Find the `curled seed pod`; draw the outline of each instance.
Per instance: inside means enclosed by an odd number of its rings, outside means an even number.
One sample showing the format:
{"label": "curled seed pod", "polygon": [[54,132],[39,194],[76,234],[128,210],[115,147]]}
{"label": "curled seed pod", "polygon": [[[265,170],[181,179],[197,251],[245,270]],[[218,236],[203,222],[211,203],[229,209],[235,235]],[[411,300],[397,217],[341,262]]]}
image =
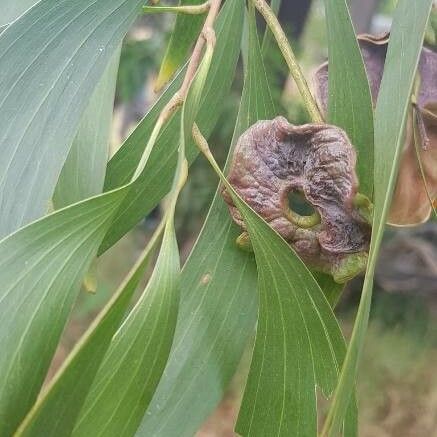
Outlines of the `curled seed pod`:
{"label": "curled seed pod", "polygon": [[[344,282],[354,276],[365,268],[370,237],[370,226],[357,207],[357,189],[358,183],[355,171],[356,154],[345,133],[337,127],[323,124],[292,125],[282,116],[270,121],[259,121],[243,134],[236,145],[229,177],[229,181],[243,199],[287,241],[310,267],[331,274],[337,282]],[[288,200],[295,194],[300,194],[313,212],[307,215],[299,214]],[[228,193],[224,190],[223,195],[235,222],[244,229],[244,221]]]}
{"label": "curled seed pod", "polygon": [[[405,144],[400,163],[399,173],[388,220],[391,225],[413,225],[425,222],[429,219],[432,209],[417,159],[415,147],[415,141],[420,142],[419,157],[422,164],[425,178],[431,199],[437,199],[437,53],[425,47],[421,51],[418,69],[418,85],[411,108],[411,115],[407,127]],[[376,104],[383,72],[389,39],[389,33],[380,36],[362,35],[358,36],[358,41],[365,65],[374,104]],[[317,100],[321,109],[326,113],[328,97],[328,64],[324,63],[320,66],[315,75]]]}

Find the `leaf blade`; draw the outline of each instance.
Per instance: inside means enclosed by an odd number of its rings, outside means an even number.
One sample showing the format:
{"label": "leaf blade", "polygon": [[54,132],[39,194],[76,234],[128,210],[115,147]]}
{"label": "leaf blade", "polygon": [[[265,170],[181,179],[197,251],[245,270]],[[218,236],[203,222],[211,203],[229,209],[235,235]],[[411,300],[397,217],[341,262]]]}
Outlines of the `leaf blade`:
{"label": "leaf blade", "polygon": [[80,288],[81,279],[87,270],[108,227],[111,219],[126,192],[124,188],[75,205],[52,214],[18,231],[0,242],[0,274],[2,281],[0,292],[0,344],[3,352],[0,358],[0,373],[3,387],[0,393],[0,433],[7,435],[12,433],[33,403],[43,382],[47,370],[72,306]]}
{"label": "leaf blade", "polygon": [[[191,130],[199,108],[200,100],[211,63],[214,46],[208,43],[204,56],[195,76],[191,82],[182,109],[182,116],[180,128],[180,143],[178,155],[178,162],[168,206],[165,217],[165,228],[162,246],[155,269],[147,289],[134,309],[129,315],[126,322],[119,330],[118,335],[110,346],[107,356],[91,389],[89,400],[85,405],[73,434],[77,436],[94,434],[119,436],[124,435],[128,436],[135,433],[150,402],[164,370],[173,340],[178,308],[180,265],[174,225],[175,206],[181,187],[186,169],[185,148],[187,138],[191,137]],[[113,393],[125,384],[125,378],[128,373],[129,377],[128,387],[121,395]],[[167,305],[156,304],[154,299],[167,298]],[[148,355],[154,357],[151,368],[147,360]],[[131,363],[136,363],[135,368],[131,368]],[[145,343],[145,350],[140,346]]]}
{"label": "leaf blade", "polygon": [[69,205],[101,193],[103,188],[109,151],[110,129],[112,118],[116,83],[120,53],[120,48],[114,54],[95,89],[90,101],[81,118],[80,124],[66,161],[63,167],[54,192],[53,202],[56,209]]}
{"label": "leaf blade", "polygon": [[250,371],[236,428],[242,435],[253,436],[275,435],[282,436],[317,436],[317,406],[314,388],[317,384],[326,396],[330,395],[334,389],[342,360],[346,350],[344,340],[331,308],[322,291],[306,266],[280,237],[255,213],[239,199],[233,197],[245,221],[253,245],[258,267],[258,287],[260,295],[260,305],[255,346]]}
{"label": "leaf blade", "polygon": [[[116,0],[112,2],[100,0],[90,3],[85,0],[71,2],[67,0],[41,0],[9,26],[0,36],[0,61],[2,65],[2,75],[0,81],[0,110],[4,115],[0,120],[1,135],[0,140],[1,159],[0,164],[0,237],[8,234],[45,213],[83,111],[98,80],[114,51],[141,8],[142,0]],[[58,44],[57,37],[64,43]]]}
{"label": "leaf blade", "polygon": [[113,336],[118,328],[129,303],[144,273],[160,237],[163,227],[160,225],[142,254],[131,270],[129,274],[70,354],[43,394],[28,414],[15,435],[20,436],[42,435],[49,436],[70,436],[89,390]]}
{"label": "leaf blade", "polygon": [[329,122],[344,129],[347,133],[358,152],[357,171],[360,184],[360,192],[371,198],[373,197],[373,132],[374,128],[372,98],[365,68],[347,5],[345,0],[324,0],[327,22],[328,48],[329,52],[328,117]]}
{"label": "leaf blade", "polygon": [[[166,227],[158,260],[151,278],[144,292],[113,340],[103,360],[72,434],[74,436],[105,435],[112,436],[129,436],[135,433],[137,426],[161,376],[172,341],[178,306],[179,256],[174,230],[170,227]],[[149,356],[154,357],[150,365]]]}

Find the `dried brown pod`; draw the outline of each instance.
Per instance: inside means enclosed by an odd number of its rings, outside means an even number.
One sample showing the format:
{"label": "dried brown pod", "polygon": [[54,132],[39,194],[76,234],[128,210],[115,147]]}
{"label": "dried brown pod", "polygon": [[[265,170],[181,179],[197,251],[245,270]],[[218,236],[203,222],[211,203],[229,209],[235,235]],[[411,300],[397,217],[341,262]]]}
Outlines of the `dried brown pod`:
{"label": "dried brown pod", "polygon": [[[425,47],[421,51],[418,69],[418,82],[411,106],[411,113],[407,127],[405,144],[400,161],[399,173],[388,220],[390,224],[403,226],[423,223],[429,219],[432,209],[418,162],[415,145],[415,141],[419,143],[419,157],[423,167],[426,184],[432,201],[437,197],[437,53]],[[374,104],[376,103],[383,72],[389,39],[389,34],[374,36],[365,34],[357,37],[365,65]],[[321,109],[326,113],[327,109],[328,89],[328,64],[324,63],[320,66],[315,75],[317,100]]]}
{"label": "dried brown pod", "polygon": [[[345,282],[363,270],[366,264],[371,230],[365,215],[366,200],[357,195],[358,180],[355,172],[356,154],[345,133],[337,127],[324,124],[310,124],[294,126],[281,116],[269,121],[259,121],[241,136],[236,146],[228,179],[240,196],[284,238],[307,264],[316,270],[332,274],[336,282]],[[289,203],[290,195],[300,193],[314,212],[309,215],[302,215],[295,211],[294,205]],[[230,195],[224,190],[223,195],[235,222],[244,229],[244,222]]]}

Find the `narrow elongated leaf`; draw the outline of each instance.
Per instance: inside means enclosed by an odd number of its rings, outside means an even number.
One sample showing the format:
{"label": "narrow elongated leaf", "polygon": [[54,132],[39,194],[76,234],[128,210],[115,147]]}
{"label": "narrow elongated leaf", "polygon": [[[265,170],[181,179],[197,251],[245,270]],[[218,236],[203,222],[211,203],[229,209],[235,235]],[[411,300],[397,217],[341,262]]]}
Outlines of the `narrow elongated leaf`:
{"label": "narrow elongated leaf", "polygon": [[[176,166],[180,116],[180,110],[166,126],[160,135],[143,174],[133,186],[112,225],[101,248],[100,253],[109,248],[153,209],[170,189],[173,175]],[[217,122],[224,99],[228,93],[232,83],[239,52],[242,26],[242,16],[240,6],[231,1],[224,4],[215,26],[217,41],[212,63],[208,76],[200,107],[196,121],[206,136],[210,133]],[[123,145],[119,151],[109,162],[105,184],[105,190],[112,189],[128,182],[134,173],[137,163],[141,156],[145,146],[144,139],[149,137],[160,110],[179,87],[182,78],[180,73],[166,91],[155,107],[150,111]],[[190,163],[197,155],[197,149],[191,140],[186,146],[187,159]]]}
{"label": "narrow elongated leaf", "polygon": [[403,143],[405,126],[412,90],[425,30],[426,23],[432,4],[432,0],[413,2],[406,0],[399,0],[396,8],[380,91],[376,108],[375,121],[375,207],[372,239],[367,271],[360,303],[351,339],[334,399],[325,426],[323,435],[332,435],[339,427],[355,381],[360,354],[362,349],[368,322],[372,293],[374,272],[395,182],[398,163]]}
{"label": "narrow elongated leaf", "polygon": [[42,396],[34,406],[17,432],[16,436],[35,436],[39,435],[59,437],[64,436],[70,436],[77,418],[99,367],[114,334],[118,328],[131,298],[145,271],[163,229],[160,225],[157,231],[123,283],[93,323],[67,359]]}
{"label": "narrow elongated leaf", "polygon": [[0,63],[1,67],[0,86],[0,176],[0,237],[8,234],[46,212],[62,167],[66,159],[82,114],[100,77],[124,35],[140,10],[144,0],[98,0],[91,2],[87,0],[42,0],[11,24],[0,36]]}
{"label": "narrow elongated leaf", "polygon": [[110,129],[112,120],[115,90],[120,53],[120,48],[114,54],[92,96],[87,108],[84,112],[75,138],[55,189],[53,201],[56,209],[69,205],[101,193],[103,188],[109,152]]}
{"label": "narrow elongated leaf", "polygon": [[317,436],[317,408],[315,386],[320,386],[325,396],[329,396],[335,388],[340,367],[344,357],[346,348],[341,332],[329,304],[317,283],[302,261],[292,252],[286,242],[246,205],[235,198],[234,199],[245,221],[255,253],[258,270],[258,288],[260,295],[260,304],[255,345],[250,371],[236,429],[243,436],[264,436],[268,435],[306,437]]}
{"label": "narrow elongated leaf", "polygon": [[[151,404],[137,433],[138,436],[157,437],[191,437],[221,399],[235,371],[247,344],[254,332],[257,305],[256,282],[256,270],[253,256],[238,249],[234,242],[240,231],[231,220],[227,209],[218,191],[215,197],[204,226],[195,247],[182,271],[180,308],[174,343],[167,366]],[[233,141],[233,145],[242,132],[259,119],[269,119],[276,115],[258,46],[255,39],[250,45],[249,64],[245,66],[245,79],[241,104]],[[224,7],[232,7],[239,18],[238,29],[242,28],[244,5],[240,2],[226,2]]]}
{"label": "narrow elongated leaf", "polygon": [[[155,86],[157,90],[162,89],[169,81],[178,69],[181,67],[188,57],[189,51],[199,34],[206,14],[196,15],[177,14],[176,20],[174,28],[163,59]],[[204,2],[204,0],[179,0],[179,6],[192,5],[198,5]]]}
{"label": "narrow elongated leaf", "polygon": [[[170,202],[170,210],[166,213],[172,215],[167,218],[163,242],[158,262],[147,289],[114,340],[103,363],[73,434],[77,436],[99,435],[112,436],[130,436],[135,432],[143,417],[164,369],[170,349],[176,324],[180,267],[173,220],[175,202],[180,189],[181,176],[185,170],[185,145],[187,137],[191,135],[192,127],[199,108],[200,100],[212,58],[213,46],[208,45],[204,57],[196,75],[192,81],[182,109],[182,116],[180,128],[180,145],[178,161]],[[129,375],[127,387],[116,395],[117,389],[126,385],[126,375]]]}
{"label": "narrow elongated leaf", "polygon": [[358,45],[347,5],[346,0],[324,0],[326,13],[329,56],[328,113],[329,122],[342,128],[346,131],[352,143],[356,147],[358,154],[357,171],[360,184],[360,192],[372,199],[373,193],[373,114],[371,93],[361,53]]}
{"label": "narrow elongated leaf", "polygon": [[154,392],[166,362],[173,338],[174,327],[176,323],[178,300],[179,266],[179,257],[177,244],[173,229],[166,227],[159,257],[151,278],[143,294],[114,338],[99,370],[72,434],[74,436],[132,436],[135,432],[143,414]]}
{"label": "narrow elongated leaf", "polygon": [[34,401],[44,380],[51,359],[72,306],[79,291],[81,280],[96,252],[115,212],[126,192],[124,188],[59,211],[18,231],[0,242],[0,348],[2,352],[0,356],[0,435],[10,435],[15,429]]}

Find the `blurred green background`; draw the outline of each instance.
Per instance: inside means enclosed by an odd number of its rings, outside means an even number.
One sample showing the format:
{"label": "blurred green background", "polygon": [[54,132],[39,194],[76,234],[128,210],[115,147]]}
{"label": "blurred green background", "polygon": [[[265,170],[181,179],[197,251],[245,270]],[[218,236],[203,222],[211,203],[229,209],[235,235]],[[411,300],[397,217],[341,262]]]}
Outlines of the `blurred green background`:
{"label": "blurred green background", "polygon": [[[437,223],[433,221],[413,229],[388,229],[378,267],[370,326],[360,370],[358,389],[360,408],[360,435],[367,437],[420,437],[437,436],[437,321]],[[174,21],[174,16],[167,15],[140,18],[125,40],[122,51],[118,78],[111,149],[113,153],[157,97],[153,91],[153,86]],[[131,267],[158,221],[161,212],[157,209],[96,262],[95,270],[97,289],[95,293],[83,292],[67,329],[51,370],[51,375]],[[280,19],[290,38],[309,79],[316,68],[327,57],[323,4],[318,0],[284,0],[280,13]],[[179,202],[176,222],[179,243],[184,261],[200,230],[217,185],[217,178],[201,156],[190,169],[190,177]],[[281,57],[273,43],[266,52],[266,63],[274,94],[282,111],[294,125],[306,122],[306,114],[294,84],[289,78]],[[233,428],[248,361],[245,357],[225,399],[199,432],[198,437],[221,437],[234,436]],[[350,0],[351,12],[358,32],[379,33],[389,29],[394,0]],[[236,75],[232,93],[224,103],[223,111],[210,141],[219,164],[224,164],[237,113],[242,84],[241,64]],[[362,278],[358,278],[349,284],[337,311],[346,335],[350,332],[359,298]]]}

